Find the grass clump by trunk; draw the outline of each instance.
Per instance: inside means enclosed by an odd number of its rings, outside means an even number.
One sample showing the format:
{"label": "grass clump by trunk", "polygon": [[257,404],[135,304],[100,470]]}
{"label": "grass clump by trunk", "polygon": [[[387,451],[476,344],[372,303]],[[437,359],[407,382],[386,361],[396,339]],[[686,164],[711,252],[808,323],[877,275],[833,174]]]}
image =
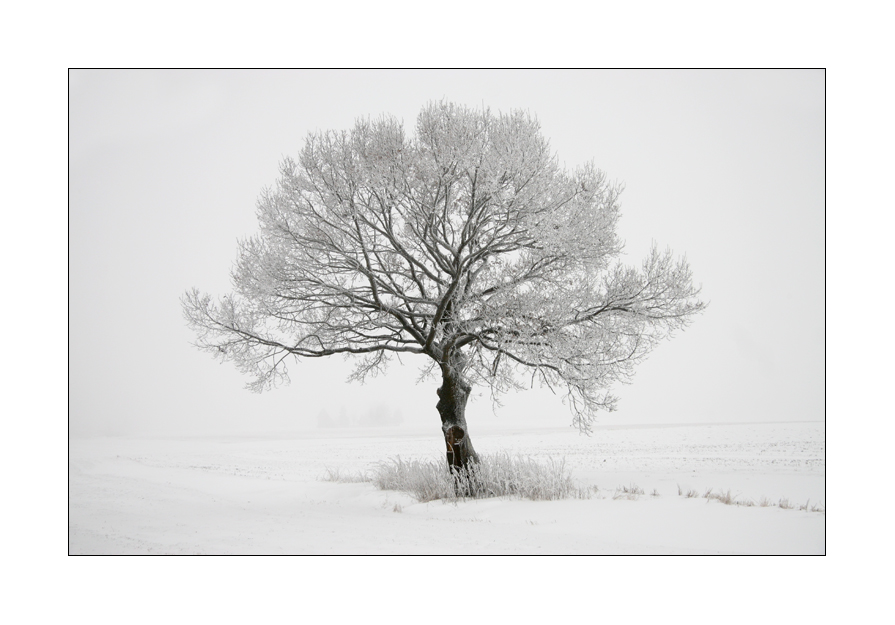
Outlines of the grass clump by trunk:
{"label": "grass clump by trunk", "polygon": [[582,491],[575,487],[565,467],[565,461],[548,460],[546,464],[541,464],[529,458],[502,453],[493,456],[481,455],[478,463],[471,463],[469,467],[454,475],[443,462],[413,460],[405,461],[399,457],[388,462],[378,464],[372,471],[372,481],[379,489],[405,491],[421,502],[437,500],[454,501],[468,498],[517,497],[535,500],[551,500],[582,496]]}

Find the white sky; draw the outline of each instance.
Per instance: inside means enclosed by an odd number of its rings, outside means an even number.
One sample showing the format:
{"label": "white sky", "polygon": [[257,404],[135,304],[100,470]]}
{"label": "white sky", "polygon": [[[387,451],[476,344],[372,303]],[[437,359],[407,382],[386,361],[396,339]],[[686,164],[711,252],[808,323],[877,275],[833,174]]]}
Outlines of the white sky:
{"label": "white sky", "polygon": [[[246,381],[231,364],[222,365],[192,347],[178,298],[193,285],[216,296],[230,292],[229,271],[236,257],[236,240],[255,233],[254,205],[261,189],[275,182],[279,160],[298,152],[308,131],[349,128],[357,116],[394,114],[412,130],[418,110],[428,101],[442,99],[495,110],[525,109],[536,115],[560,160],[571,167],[589,160],[624,185],[620,234],[627,243],[625,261],[638,265],[652,241],[686,256],[710,306],[686,331],[658,347],[638,371],[633,384],[615,389],[621,398],[617,413],[602,414],[597,424],[824,420],[825,332],[825,75],[820,71],[77,71],[70,73],[69,338],[69,410],[71,433],[259,434],[316,427],[320,411],[360,417],[376,405],[401,414],[407,427],[439,429],[434,381],[414,384],[422,360],[410,358],[364,386],[345,382],[349,369],[340,359],[317,359],[291,365],[292,384],[258,396],[242,388]],[[495,416],[487,396],[475,397],[467,412],[471,430],[527,424],[567,426],[572,418],[560,401],[542,390],[509,397]]]}

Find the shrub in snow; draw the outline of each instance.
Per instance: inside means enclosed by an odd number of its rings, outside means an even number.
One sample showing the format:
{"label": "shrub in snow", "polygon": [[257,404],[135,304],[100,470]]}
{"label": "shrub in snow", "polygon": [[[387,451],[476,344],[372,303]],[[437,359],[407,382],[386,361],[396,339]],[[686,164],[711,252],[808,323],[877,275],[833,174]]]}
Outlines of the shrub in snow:
{"label": "shrub in snow", "polygon": [[379,489],[404,491],[409,493],[421,502],[436,500],[456,501],[463,498],[518,497],[536,500],[551,500],[583,495],[574,485],[565,467],[565,461],[548,460],[545,465],[528,458],[504,453],[491,456],[481,455],[480,460],[459,471],[453,472],[441,462],[413,460],[405,461],[399,457],[388,462],[379,463],[372,472],[372,481]]}

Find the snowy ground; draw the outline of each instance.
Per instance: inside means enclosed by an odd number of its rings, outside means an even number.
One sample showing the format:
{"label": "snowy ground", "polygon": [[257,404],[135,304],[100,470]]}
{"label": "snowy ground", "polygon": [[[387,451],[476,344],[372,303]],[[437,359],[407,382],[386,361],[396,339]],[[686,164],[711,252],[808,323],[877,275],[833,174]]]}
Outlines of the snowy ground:
{"label": "snowy ground", "polygon": [[[507,499],[419,503],[407,494],[378,490],[370,483],[337,483],[320,480],[330,468],[351,474],[398,455],[405,459],[441,459],[445,456],[437,427],[431,432],[388,432],[323,430],[290,437],[197,439],[71,438],[69,466],[69,550],[71,554],[731,554],[825,554],[825,513],[798,510],[799,505],[825,505],[825,429],[819,423],[605,427],[586,438],[570,428],[471,433],[479,453],[508,451],[538,458],[563,458],[579,485],[597,485],[600,490],[592,499],[539,502]],[[716,500],[679,496],[678,490],[729,491],[740,501],[753,500],[755,507],[725,505]],[[645,492],[634,499],[614,498],[617,487],[635,485]],[[796,508],[758,507],[762,499],[775,503],[786,497]]]}

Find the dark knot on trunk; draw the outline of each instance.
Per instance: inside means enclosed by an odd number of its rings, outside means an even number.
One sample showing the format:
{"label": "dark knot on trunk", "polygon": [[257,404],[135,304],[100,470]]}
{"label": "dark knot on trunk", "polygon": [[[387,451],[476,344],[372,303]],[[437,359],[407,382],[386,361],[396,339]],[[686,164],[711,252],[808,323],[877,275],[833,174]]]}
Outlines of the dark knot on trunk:
{"label": "dark knot on trunk", "polygon": [[451,426],[445,432],[445,438],[447,449],[447,460],[453,474],[454,473],[465,467],[468,461],[468,456],[465,443],[465,431],[462,427],[456,426]]}

